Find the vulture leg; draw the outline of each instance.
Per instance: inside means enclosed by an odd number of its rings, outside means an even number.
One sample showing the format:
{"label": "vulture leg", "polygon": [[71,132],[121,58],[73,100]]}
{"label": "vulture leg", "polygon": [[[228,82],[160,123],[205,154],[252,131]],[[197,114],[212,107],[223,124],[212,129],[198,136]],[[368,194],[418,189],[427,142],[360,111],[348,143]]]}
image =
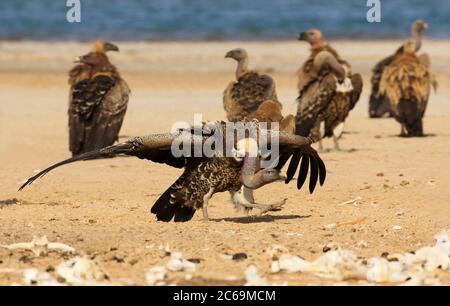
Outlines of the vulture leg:
{"label": "vulture leg", "polygon": [[232,201],[236,208],[243,208],[247,212],[253,209],[257,209],[260,210],[260,215],[272,211],[277,211],[281,210],[282,206],[286,203],[287,199],[285,199],[277,203],[273,204],[260,204],[255,202],[253,195],[253,190],[245,187],[244,187],[239,191],[232,194]]}
{"label": "vulture leg", "polygon": [[403,137],[407,137],[407,133],[406,129],[405,124],[401,124],[401,131],[400,136]]}
{"label": "vulture leg", "polygon": [[336,151],[340,151],[341,150],[339,144],[339,138],[335,135],[333,133],[333,137],[334,145]]}
{"label": "vulture leg", "polygon": [[322,152],[324,151],[322,139],[321,138],[318,142],[318,149],[321,153]]}
{"label": "vulture leg", "polygon": [[203,221],[209,221],[208,209],[207,208],[209,201],[214,193],[214,189],[211,189],[208,194],[205,195],[203,199],[202,211],[203,213]]}

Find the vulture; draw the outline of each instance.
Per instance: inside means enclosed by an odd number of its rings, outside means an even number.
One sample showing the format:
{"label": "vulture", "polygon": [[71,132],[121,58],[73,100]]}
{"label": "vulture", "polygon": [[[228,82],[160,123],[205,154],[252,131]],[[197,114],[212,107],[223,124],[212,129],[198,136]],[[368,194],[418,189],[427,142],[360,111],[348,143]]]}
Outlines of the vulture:
{"label": "vulture", "polygon": [[111,145],[118,140],[119,131],[122,125],[127,108],[129,98],[130,90],[127,84],[121,77],[115,66],[111,64],[105,52],[119,49],[110,43],[98,42],[93,46],[93,51],[76,59],[79,64],[70,73],[70,78],[69,83],[71,83],[68,114],[69,120],[69,148],[73,156],[101,148]]}
{"label": "vulture", "polygon": [[248,69],[248,53],[243,49],[240,48],[229,51],[224,58],[230,58],[237,61],[236,75],[236,80],[230,83],[225,90],[223,97],[223,105],[226,112],[228,121],[233,122],[238,122],[249,118],[250,114],[254,112],[260,107],[262,103],[268,100],[272,100],[277,101],[276,89],[274,80],[269,75],[262,75],[255,71]]}
{"label": "vulture", "polygon": [[403,45],[401,54],[396,57],[393,62],[384,68],[383,74],[380,83],[380,92],[387,97],[390,103],[390,108],[393,113],[395,118],[401,125],[401,136],[408,137],[419,137],[423,136],[423,119],[427,106],[433,79],[426,64],[415,54],[417,45],[415,40],[409,40]]}
{"label": "vulture", "polygon": [[297,135],[310,136],[315,140],[319,142],[319,149],[323,150],[321,139],[325,137],[333,137],[336,150],[340,150],[338,140],[342,133],[346,118],[359,100],[363,86],[363,81],[360,74],[352,74],[350,64],[341,58],[337,52],[330,45],[325,43],[322,33],[316,29],[311,29],[300,34],[299,40],[307,41],[311,46],[311,54],[308,59],[298,71],[298,89],[299,91],[296,130]]}
{"label": "vulture", "polygon": [[[382,93],[380,89],[380,85],[381,79],[383,75],[384,69],[390,65],[393,61],[403,53],[403,46],[401,46],[396,52],[395,54],[388,57],[376,64],[372,71],[373,74],[371,79],[372,89],[369,102],[369,114],[370,118],[380,118],[384,116],[388,116],[392,117],[394,113],[390,108],[390,103],[389,98]],[[422,20],[417,20],[412,24],[411,35],[411,40],[415,42],[415,52],[419,51],[422,45],[423,31],[428,28],[428,24]]]}
{"label": "vulture", "polygon": [[[89,152],[73,157],[49,167],[28,180],[20,189],[21,190],[49,172],[58,167],[74,162],[113,157],[119,155],[125,155],[132,156],[184,170],[181,176],[160,197],[152,207],[151,212],[156,215],[157,220],[167,222],[186,222],[191,220],[197,210],[202,209],[205,221],[209,218],[207,208],[209,199],[216,193],[230,191],[232,201],[236,208],[253,209],[260,209],[263,213],[279,208],[279,205],[266,205],[254,203],[252,196],[240,191],[243,185],[252,190],[281,179],[280,171],[275,168],[258,169],[260,165],[258,149],[262,146],[279,145],[280,154],[277,160],[287,160],[293,152],[304,158],[299,172],[300,177],[297,183],[299,189],[304,185],[310,167],[310,193],[314,191],[318,181],[323,185],[326,177],[326,167],[318,154],[311,146],[311,139],[284,132],[264,129],[256,122],[251,122],[252,129],[256,131],[257,137],[251,137],[249,133],[241,135],[234,130],[230,132],[227,128],[229,123],[221,122],[213,122],[189,129],[180,129],[173,133],[155,134],[133,138],[125,142]],[[218,146],[214,146],[212,154],[207,156],[202,152],[198,152],[198,148],[203,151],[202,147],[212,139],[227,144],[230,136],[233,149],[230,154],[224,154]],[[172,148],[179,148],[183,145],[183,155]],[[289,170],[292,174],[297,171],[292,165]],[[277,139],[276,144],[272,143],[272,139]],[[185,153],[184,143],[188,149]],[[293,178],[288,176],[287,181]]]}

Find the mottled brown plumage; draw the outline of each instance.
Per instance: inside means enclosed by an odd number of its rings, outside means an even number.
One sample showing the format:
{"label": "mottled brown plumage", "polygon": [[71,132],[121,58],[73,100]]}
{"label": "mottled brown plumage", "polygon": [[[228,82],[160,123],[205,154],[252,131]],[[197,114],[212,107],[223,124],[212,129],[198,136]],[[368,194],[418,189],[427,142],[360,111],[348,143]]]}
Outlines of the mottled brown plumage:
{"label": "mottled brown plumage", "polygon": [[275,83],[271,77],[267,75],[263,75],[248,69],[248,57],[247,52],[243,49],[235,49],[227,53],[226,58],[231,58],[237,61],[236,77],[236,81],[230,83],[224,93],[223,102],[224,108],[227,114],[227,119],[231,122],[236,122],[245,120],[247,118],[260,107],[262,103],[268,100],[273,100],[277,101],[277,97]]}
{"label": "mottled brown plumage", "polygon": [[[387,115],[392,116],[394,115],[390,107],[390,103],[389,98],[382,93],[380,89],[380,84],[383,73],[385,68],[387,67],[403,53],[403,45],[392,55],[384,59],[375,65],[372,71],[372,79],[371,77],[372,91],[370,96],[369,105],[369,116],[372,118],[379,118]],[[416,20],[413,24],[411,30],[411,38],[415,44],[415,52],[419,51],[422,45],[422,41],[423,31],[428,28],[427,23],[421,20]]]}
{"label": "mottled brown plumage", "polygon": [[70,97],[68,114],[69,118],[69,148],[73,155],[77,155],[111,145],[118,140],[118,136],[127,108],[130,91],[128,86],[125,81],[121,78],[117,70],[109,61],[106,55],[101,52],[92,52],[78,59],[80,62],[88,67],[88,78],[82,80],[72,85],[70,91]]}
{"label": "mottled brown plumage", "polygon": [[416,45],[414,40],[409,40],[403,47],[403,52],[389,65],[384,70],[380,84],[380,92],[385,95],[389,99],[391,109],[396,119],[402,126],[402,136],[423,136],[423,125],[422,120],[426,110],[432,84],[432,78],[427,66],[423,64],[415,54],[416,50]]}
{"label": "mottled brown plumage", "polygon": [[[176,133],[156,134],[131,139],[126,142],[77,156],[56,164],[44,170],[28,180],[21,188],[25,187],[54,169],[63,165],[79,161],[113,157],[119,155],[129,155],[178,168],[184,168],[183,174],[156,202],[150,211],[155,214],[158,220],[168,222],[172,221],[183,222],[191,220],[196,210],[202,208],[207,219],[206,207],[208,202],[214,193],[229,191],[235,205],[241,205],[245,208],[257,208],[264,209],[271,206],[258,205],[239,193],[244,181],[253,181],[249,175],[248,170],[254,169],[250,175],[255,175],[254,170],[260,164],[248,159],[247,152],[243,160],[237,157],[222,157],[217,151],[212,157],[192,157],[195,153],[195,146],[191,146],[189,155],[176,157],[172,152],[171,148],[174,142],[179,143],[189,140],[191,144],[197,141],[204,142],[213,135],[217,135],[226,139],[226,132],[221,132],[227,123],[207,123],[203,127],[190,130],[181,130]],[[259,129],[259,133],[263,139],[271,139],[266,136],[273,133],[278,136],[281,154],[280,159],[284,159],[287,151],[296,150],[310,162],[311,166],[310,191],[313,192],[318,180],[322,186],[325,180],[326,172],[325,165],[315,150],[310,147],[311,140],[293,134]],[[252,188],[258,188],[266,184],[280,179],[278,171],[273,169],[263,169],[257,173],[258,179],[256,183]],[[308,169],[300,171],[301,177],[298,184],[300,189],[308,175]],[[240,139],[234,139],[235,146],[239,147]],[[246,171],[242,170],[247,167]]]}

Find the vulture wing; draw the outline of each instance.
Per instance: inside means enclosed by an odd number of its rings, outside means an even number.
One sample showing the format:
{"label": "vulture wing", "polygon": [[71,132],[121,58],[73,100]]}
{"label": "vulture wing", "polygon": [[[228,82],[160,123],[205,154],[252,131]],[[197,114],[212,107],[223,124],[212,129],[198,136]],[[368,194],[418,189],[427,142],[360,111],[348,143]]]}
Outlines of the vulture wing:
{"label": "vulture wing", "polygon": [[227,113],[228,120],[233,122],[242,120],[250,114],[258,109],[258,108],[265,100],[277,100],[275,85],[275,83],[271,77],[267,75],[261,75],[255,72],[249,72],[241,76],[237,82],[231,84],[224,93],[224,107]]}
{"label": "vulture wing", "polygon": [[375,118],[382,117],[386,113],[390,113],[390,106],[389,101],[380,91],[380,84],[383,73],[385,68],[389,66],[399,55],[403,53],[403,46],[397,50],[395,54],[388,57],[384,59],[376,64],[372,71],[372,79],[371,77],[372,90],[369,102],[369,114],[371,118]]}
{"label": "vulture wing", "polygon": [[27,180],[27,182],[20,187],[20,190],[33,183],[37,179],[45,175],[49,172],[61,166],[79,161],[83,161],[114,157],[120,155],[134,156],[143,159],[149,160],[158,163],[166,164],[178,168],[183,168],[185,165],[185,159],[182,157],[178,158],[173,156],[171,153],[171,145],[176,136],[172,134],[155,134],[149,136],[133,138],[123,143],[111,146],[90,152],[84,153],[55,164],[49,167]]}
{"label": "vulture wing", "polygon": [[87,66],[83,64],[79,64],[75,66],[69,71],[69,84],[73,86],[75,84],[85,79],[88,79],[89,77],[89,70]]}
{"label": "vulture wing", "polygon": [[71,98],[69,108],[69,121],[70,149],[73,154],[78,154],[83,152],[90,151],[113,144],[117,140],[119,131],[126,111],[130,90],[124,81],[107,75],[99,75],[91,79],[83,80],[75,84],[71,90]]}

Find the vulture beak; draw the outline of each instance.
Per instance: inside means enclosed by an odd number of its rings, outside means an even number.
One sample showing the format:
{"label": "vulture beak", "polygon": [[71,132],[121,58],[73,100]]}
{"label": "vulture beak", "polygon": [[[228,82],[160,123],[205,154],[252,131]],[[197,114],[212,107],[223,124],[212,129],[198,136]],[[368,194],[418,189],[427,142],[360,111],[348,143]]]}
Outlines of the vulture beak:
{"label": "vulture beak", "polygon": [[232,55],[234,55],[233,52],[234,51],[229,51],[225,56],[225,58],[234,58],[234,56]]}
{"label": "vulture beak", "polygon": [[299,34],[298,40],[301,41],[308,41],[308,36],[306,32],[303,32]]}
{"label": "vulture beak", "polygon": [[118,47],[115,45],[111,43],[107,42],[108,43],[105,43],[104,47],[105,51],[114,51],[118,52],[120,51]]}
{"label": "vulture beak", "polygon": [[428,23],[424,23],[424,29],[428,29],[429,27]]}
{"label": "vulture beak", "polygon": [[80,56],[78,56],[74,58],[74,63],[78,64],[76,63],[82,63],[82,57]]}

